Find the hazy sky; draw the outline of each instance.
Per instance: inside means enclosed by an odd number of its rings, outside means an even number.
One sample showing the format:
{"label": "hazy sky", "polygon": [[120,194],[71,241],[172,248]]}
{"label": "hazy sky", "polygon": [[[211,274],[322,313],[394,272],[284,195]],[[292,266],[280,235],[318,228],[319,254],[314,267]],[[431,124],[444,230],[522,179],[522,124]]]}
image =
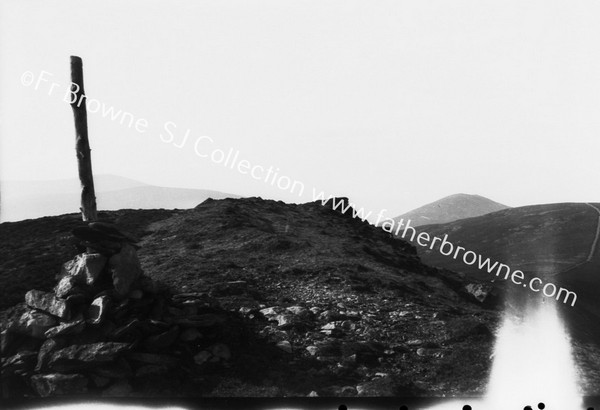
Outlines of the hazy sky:
{"label": "hazy sky", "polygon": [[[375,212],[385,207],[391,217],[453,193],[476,193],[511,206],[552,202],[600,201],[600,24],[599,1],[499,1],[471,0],[349,1],[223,0],[207,1],[39,1],[3,0],[0,4],[0,179],[7,180],[76,178],[72,110],[63,99],[69,84],[69,55],[83,57],[86,94],[98,112],[88,114],[94,172],[121,175],[156,185],[201,188],[296,202],[312,201],[312,189],[345,196]],[[306,187],[303,198],[197,155],[231,148],[263,177],[269,167]],[[102,109],[131,113],[141,132],[121,117],[102,116]]]}

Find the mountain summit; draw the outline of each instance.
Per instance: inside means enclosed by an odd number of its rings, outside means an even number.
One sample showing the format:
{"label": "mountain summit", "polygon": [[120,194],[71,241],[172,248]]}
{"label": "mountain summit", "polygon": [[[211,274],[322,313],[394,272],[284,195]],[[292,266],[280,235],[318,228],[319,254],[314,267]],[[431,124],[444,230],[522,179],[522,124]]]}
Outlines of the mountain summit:
{"label": "mountain summit", "polygon": [[413,210],[394,218],[397,221],[401,219],[410,220],[412,226],[417,226],[431,224],[447,223],[461,219],[475,217],[502,210],[509,208],[509,207],[478,195],[473,195],[460,193],[448,196]]}

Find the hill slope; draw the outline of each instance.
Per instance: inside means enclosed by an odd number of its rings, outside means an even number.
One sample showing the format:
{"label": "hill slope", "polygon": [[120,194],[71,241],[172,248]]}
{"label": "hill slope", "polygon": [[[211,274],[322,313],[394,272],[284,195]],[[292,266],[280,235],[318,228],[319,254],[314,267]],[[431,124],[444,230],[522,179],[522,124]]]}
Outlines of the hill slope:
{"label": "hill slope", "polygon": [[[600,304],[597,299],[600,292],[600,245],[599,204],[571,203],[530,206],[508,209],[482,216],[443,224],[419,226],[418,231],[442,238],[446,235],[454,246],[461,246],[494,261],[508,264],[512,270],[521,269],[528,277],[535,276],[576,293],[576,305],[557,303],[574,339],[579,362],[585,373],[598,380],[600,376],[598,369],[600,362]],[[503,280],[497,280],[494,272],[480,271],[477,265],[468,265],[459,257],[455,259],[441,254],[437,245],[432,250],[418,245],[417,250],[423,261],[428,264],[464,273],[471,277],[496,281],[495,285],[506,284]],[[546,299],[540,294],[519,286],[507,285],[513,300],[521,301]],[[597,381],[589,383],[599,385]]]}
{"label": "hill slope", "polygon": [[[238,315],[235,330],[217,335],[222,342],[233,348],[229,366],[213,365],[197,376],[209,381],[192,385],[189,377],[182,378],[179,394],[239,396],[258,395],[276,396],[283,395],[305,396],[314,390],[321,396],[355,395],[434,396],[453,394],[472,395],[482,394],[489,369],[494,329],[498,321],[498,312],[484,308],[464,287],[470,283],[454,273],[430,268],[422,264],[413,247],[364,222],[342,215],[315,203],[296,205],[251,198],[243,199],[208,200],[190,211],[132,211],[102,212],[100,218],[114,222],[142,238],[138,254],[146,275],[161,281],[174,293],[210,295],[213,304],[230,315]],[[61,265],[76,254],[69,230],[82,224],[76,214],[0,225],[0,300],[18,302],[29,288],[49,290]],[[239,332],[249,335],[246,339],[239,340]],[[176,394],[171,391],[154,394]]]}
{"label": "hill slope", "polygon": [[[589,253],[595,237],[598,218],[598,212],[588,205],[579,203],[563,203],[512,208],[473,218],[442,224],[420,226],[418,231],[442,238],[446,233],[452,243],[510,265],[517,269],[532,273],[552,275],[565,271],[586,259]],[[459,258],[455,259],[444,256],[437,250],[419,246],[417,249],[422,259],[429,264],[475,275],[481,274],[476,265],[467,265]]]}
{"label": "hill slope", "polygon": [[410,220],[412,226],[418,226],[428,224],[435,224],[451,222],[457,220],[479,216],[508,208],[508,207],[479,195],[455,194],[441,199],[408,212],[393,219],[397,221],[401,219],[405,221]]}

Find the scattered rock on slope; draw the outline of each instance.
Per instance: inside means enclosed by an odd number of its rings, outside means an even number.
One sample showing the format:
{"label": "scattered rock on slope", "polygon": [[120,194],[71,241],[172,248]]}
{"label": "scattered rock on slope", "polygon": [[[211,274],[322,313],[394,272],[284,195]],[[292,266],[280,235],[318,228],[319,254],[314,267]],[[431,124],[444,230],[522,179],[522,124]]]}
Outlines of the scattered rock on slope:
{"label": "scattered rock on slope", "polygon": [[[316,203],[293,205],[252,198],[240,200],[208,201],[191,210],[174,213],[147,226],[142,232],[139,253],[131,240],[100,238],[101,244],[85,239],[88,250],[74,259],[99,261],[100,257],[82,256],[96,254],[106,258],[98,273],[71,275],[74,270],[65,268],[54,291],[39,288],[67,305],[63,317],[22,304],[13,308],[9,326],[3,329],[3,376],[10,395],[102,395],[307,396],[482,394],[489,366],[493,331],[497,320],[496,311],[487,309],[465,289],[466,281],[452,273],[429,268],[421,263],[413,247],[362,221],[337,213]],[[133,279],[115,280],[115,256],[131,245],[135,252],[125,258],[133,267]],[[85,265],[83,270],[97,272],[98,266]]]}

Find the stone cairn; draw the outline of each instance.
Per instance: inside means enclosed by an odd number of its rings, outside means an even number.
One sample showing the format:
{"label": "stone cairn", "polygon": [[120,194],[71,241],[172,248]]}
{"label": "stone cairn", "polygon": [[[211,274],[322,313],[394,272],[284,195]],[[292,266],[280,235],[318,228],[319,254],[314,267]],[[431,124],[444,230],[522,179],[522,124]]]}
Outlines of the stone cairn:
{"label": "stone cairn", "polygon": [[25,296],[25,304],[15,309],[2,328],[2,397],[77,395],[96,396],[125,396],[153,389],[168,377],[178,378],[184,373],[197,374],[205,364],[226,362],[232,356],[228,346],[219,342],[218,333],[227,317],[208,295],[199,293],[171,295],[143,274],[137,254],[136,239],[107,223],[93,221],[88,226],[74,229],[73,234],[87,250],[63,265],[53,292],[30,290]]}

